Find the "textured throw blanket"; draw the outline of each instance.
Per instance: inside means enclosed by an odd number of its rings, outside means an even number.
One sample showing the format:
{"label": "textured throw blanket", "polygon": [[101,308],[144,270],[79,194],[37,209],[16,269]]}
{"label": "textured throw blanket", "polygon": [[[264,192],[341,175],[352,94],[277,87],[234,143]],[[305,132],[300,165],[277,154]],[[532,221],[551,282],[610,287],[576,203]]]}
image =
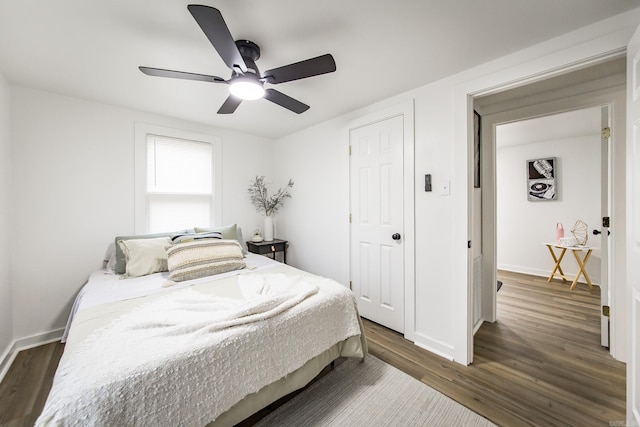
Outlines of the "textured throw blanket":
{"label": "textured throw blanket", "polygon": [[245,299],[235,300],[208,296],[190,289],[178,290],[143,305],[117,319],[106,327],[96,331],[75,347],[73,352],[60,363],[45,409],[35,425],[167,425],[204,425],[214,420],[244,397],[281,378],[339,341],[360,334],[358,320],[352,293],[334,281],[313,276],[288,276],[280,274],[238,276],[238,281]]}

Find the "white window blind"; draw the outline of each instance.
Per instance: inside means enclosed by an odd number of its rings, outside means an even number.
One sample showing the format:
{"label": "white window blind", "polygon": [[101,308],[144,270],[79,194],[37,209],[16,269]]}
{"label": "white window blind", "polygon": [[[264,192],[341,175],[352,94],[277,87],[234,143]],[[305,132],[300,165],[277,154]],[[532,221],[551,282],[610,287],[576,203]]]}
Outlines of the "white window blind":
{"label": "white window blind", "polygon": [[151,233],[177,230],[196,226],[210,227],[213,215],[213,152],[212,145],[208,143],[148,134],[146,140],[147,175],[146,180],[146,202],[147,230]]}

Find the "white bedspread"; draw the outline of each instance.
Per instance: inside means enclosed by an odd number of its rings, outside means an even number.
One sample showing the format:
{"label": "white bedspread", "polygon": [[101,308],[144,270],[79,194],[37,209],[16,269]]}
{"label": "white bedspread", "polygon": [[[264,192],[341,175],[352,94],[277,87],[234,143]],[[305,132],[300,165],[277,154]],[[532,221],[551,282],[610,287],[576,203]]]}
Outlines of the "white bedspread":
{"label": "white bedspread", "polygon": [[120,276],[110,273],[103,269],[92,273],[87,283],[80,291],[75,300],[61,341],[66,342],[73,319],[76,313],[85,309],[116,301],[123,301],[192,286],[192,285],[255,272],[261,272],[280,264],[264,256],[248,253],[245,259],[248,268],[178,283],[171,287],[163,287],[164,283],[169,280],[169,273],[165,272],[127,279],[120,279]]}
{"label": "white bedspread", "polygon": [[254,274],[236,278],[246,299],[227,299],[204,294],[191,289],[176,290],[140,306],[93,333],[77,346],[69,357],[62,359],[48,400],[36,425],[153,425],[157,426],[204,425],[214,419],[244,397],[281,378],[334,344],[360,333],[355,303],[349,290],[331,280],[313,276],[295,276],[279,274]]}

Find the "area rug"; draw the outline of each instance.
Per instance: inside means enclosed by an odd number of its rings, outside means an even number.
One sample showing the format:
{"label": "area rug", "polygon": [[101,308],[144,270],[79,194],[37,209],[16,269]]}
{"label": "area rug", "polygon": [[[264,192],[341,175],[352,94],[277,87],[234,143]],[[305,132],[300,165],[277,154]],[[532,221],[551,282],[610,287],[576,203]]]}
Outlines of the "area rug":
{"label": "area rug", "polygon": [[494,426],[494,424],[451,399],[399,370],[376,358],[369,355],[364,362],[353,360],[347,360],[292,399],[258,422],[257,426],[455,426],[475,427]]}

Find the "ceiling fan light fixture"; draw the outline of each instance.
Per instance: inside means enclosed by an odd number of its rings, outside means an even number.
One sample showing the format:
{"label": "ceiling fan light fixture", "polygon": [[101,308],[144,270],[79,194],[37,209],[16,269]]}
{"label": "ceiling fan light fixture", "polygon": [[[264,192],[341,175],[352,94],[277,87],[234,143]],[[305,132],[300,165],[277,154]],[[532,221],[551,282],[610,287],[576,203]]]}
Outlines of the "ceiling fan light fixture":
{"label": "ceiling fan light fixture", "polygon": [[265,95],[265,90],[260,82],[254,79],[246,77],[238,77],[233,80],[230,84],[230,90],[231,94],[241,99],[246,100],[256,100],[261,98]]}
{"label": "ceiling fan light fixture", "polygon": [[255,100],[263,98],[292,112],[300,114],[308,110],[309,106],[272,88],[265,91],[264,86],[265,81],[272,85],[303,79],[337,71],[335,61],[331,54],[327,54],[275,68],[268,70],[262,75],[254,62],[260,58],[260,47],[255,43],[246,39],[234,40],[220,11],[216,8],[204,5],[190,4],[187,8],[215,49],[225,64],[231,71],[231,76],[228,80],[221,77],[194,73],[147,67],[139,67],[140,71],[147,75],[152,76],[209,82],[229,85],[230,93],[218,111],[218,114],[232,114],[243,100]]}

